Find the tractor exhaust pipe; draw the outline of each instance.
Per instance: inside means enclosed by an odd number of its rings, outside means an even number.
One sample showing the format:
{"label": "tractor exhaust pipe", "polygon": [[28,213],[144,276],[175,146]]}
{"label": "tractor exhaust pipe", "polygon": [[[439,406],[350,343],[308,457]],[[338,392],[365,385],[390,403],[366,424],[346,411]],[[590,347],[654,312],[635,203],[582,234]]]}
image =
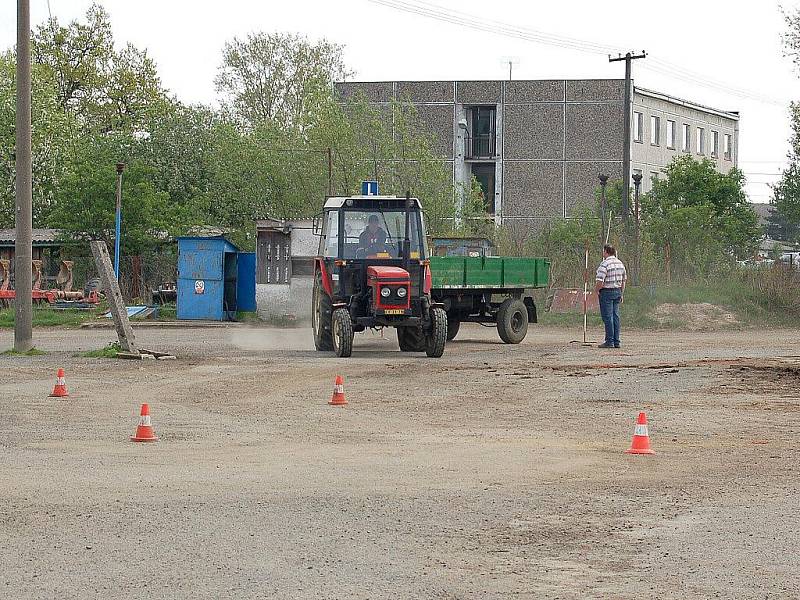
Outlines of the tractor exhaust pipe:
{"label": "tractor exhaust pipe", "polygon": [[410,225],[411,213],[413,206],[413,204],[410,198],[410,191],[406,191],[405,214],[405,229],[404,233],[405,237],[404,242],[403,263],[403,267],[407,272],[410,267],[410,250],[411,246],[410,233]]}

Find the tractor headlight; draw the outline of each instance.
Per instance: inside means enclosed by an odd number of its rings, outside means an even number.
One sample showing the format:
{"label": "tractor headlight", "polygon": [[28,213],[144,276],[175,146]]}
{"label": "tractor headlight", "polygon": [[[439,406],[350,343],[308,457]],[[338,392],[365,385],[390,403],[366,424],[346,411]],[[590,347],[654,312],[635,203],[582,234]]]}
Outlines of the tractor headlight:
{"label": "tractor headlight", "polygon": [[390,288],[386,287],[383,287],[381,290],[381,296],[385,298],[389,297],[391,293],[391,292]]}
{"label": "tractor headlight", "polygon": [[405,287],[401,287],[397,289],[397,294],[399,298],[405,298],[407,295],[407,290]]}

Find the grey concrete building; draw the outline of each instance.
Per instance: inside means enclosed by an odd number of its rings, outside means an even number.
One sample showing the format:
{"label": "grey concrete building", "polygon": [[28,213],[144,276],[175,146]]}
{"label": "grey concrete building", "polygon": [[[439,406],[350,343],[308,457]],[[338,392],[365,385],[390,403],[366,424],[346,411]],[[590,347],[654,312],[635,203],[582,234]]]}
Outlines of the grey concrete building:
{"label": "grey concrete building", "polygon": [[[335,84],[339,98],[345,101],[360,93],[375,106],[387,108],[393,100],[412,102],[423,126],[435,135],[439,152],[452,169],[454,182],[468,184],[474,174],[483,188],[489,211],[498,223],[535,231],[550,218],[569,216],[576,207],[593,203],[600,172],[615,180],[622,177],[623,167],[624,80],[447,81],[347,82]],[[642,172],[645,192],[650,188],[650,177],[657,176],[675,155],[684,151],[713,158],[721,172],[735,166],[738,154],[738,113],[716,110],[665,95],[634,87],[632,98],[631,172]],[[688,131],[688,142],[684,145],[683,132]]]}
{"label": "grey concrete building", "polygon": [[640,172],[643,176],[643,192],[651,190],[653,178],[660,177],[662,170],[677,154],[689,154],[699,159],[704,157],[712,160],[720,172],[726,173],[738,163],[739,116],[737,112],[721,111],[641,88],[634,88],[632,112],[632,173]]}

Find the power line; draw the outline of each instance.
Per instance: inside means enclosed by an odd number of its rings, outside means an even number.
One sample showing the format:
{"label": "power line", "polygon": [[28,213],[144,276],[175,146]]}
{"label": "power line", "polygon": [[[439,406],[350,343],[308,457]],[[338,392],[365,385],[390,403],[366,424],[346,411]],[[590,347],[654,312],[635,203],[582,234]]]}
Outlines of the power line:
{"label": "power line", "polygon": [[[603,44],[515,26],[510,24],[480,17],[459,11],[449,9],[421,0],[368,0],[370,3],[479,31],[577,51],[597,55],[617,54],[618,48]],[[777,106],[785,107],[788,103],[748,89],[735,87],[712,79],[704,75],[660,59],[653,58],[649,65],[642,65],[644,69],[704,87],[724,92],[741,98]]]}

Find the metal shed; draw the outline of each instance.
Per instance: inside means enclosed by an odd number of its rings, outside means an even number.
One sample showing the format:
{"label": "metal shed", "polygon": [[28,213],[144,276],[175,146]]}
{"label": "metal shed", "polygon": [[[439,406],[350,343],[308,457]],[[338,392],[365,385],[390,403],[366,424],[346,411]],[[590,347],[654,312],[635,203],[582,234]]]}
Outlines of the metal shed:
{"label": "metal shed", "polygon": [[205,319],[210,320],[235,320],[237,311],[248,308],[254,304],[255,290],[255,273],[249,253],[240,253],[237,247],[222,236],[215,237],[178,237],[177,318],[189,320]]}

